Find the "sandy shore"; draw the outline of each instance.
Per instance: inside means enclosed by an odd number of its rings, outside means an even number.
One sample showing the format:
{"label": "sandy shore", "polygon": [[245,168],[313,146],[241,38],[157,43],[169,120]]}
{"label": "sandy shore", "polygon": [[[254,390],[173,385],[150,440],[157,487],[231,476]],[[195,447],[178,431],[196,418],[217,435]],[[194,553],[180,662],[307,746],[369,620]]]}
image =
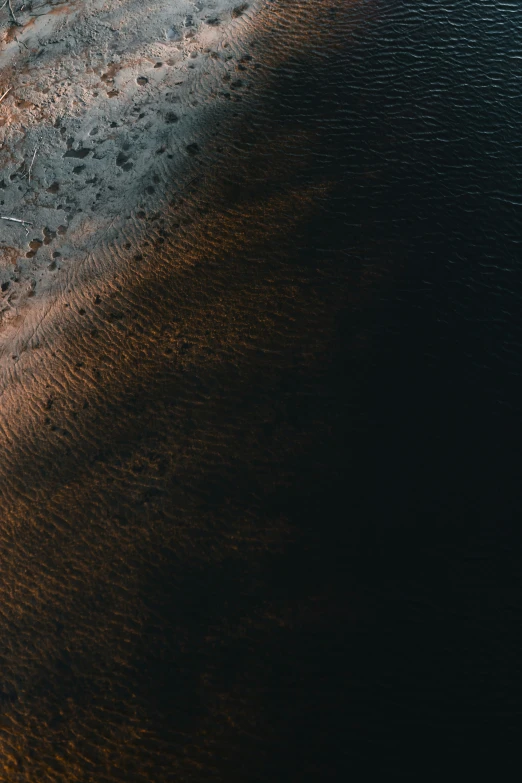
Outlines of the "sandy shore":
{"label": "sandy shore", "polygon": [[[237,47],[258,4],[219,0],[209,2],[120,0],[116,2],[85,0],[75,2],[13,3],[15,25],[6,6],[0,13],[3,29],[0,41],[0,108],[0,215],[12,219],[0,221],[1,356],[20,354],[21,318],[28,318],[32,330],[51,302],[80,271],[81,263],[96,247],[130,230],[136,236],[144,229],[143,220],[152,210],[161,211],[168,197],[204,165],[199,158],[206,140],[215,130],[219,113],[228,110],[249,89],[249,75],[255,65],[248,56],[243,62]],[[25,314],[30,303],[33,314]]]}
{"label": "sandy shore", "polygon": [[[354,293],[342,249],[330,252],[333,219],[328,194],[336,185],[341,135],[331,134],[344,73],[341,54],[352,25],[345,0],[209,3],[128,0],[24,7],[20,0],[11,3],[20,26],[10,26],[8,8],[1,9],[1,102],[2,214],[28,223],[2,221],[0,357],[0,779],[15,783],[146,783],[301,780],[326,780],[321,731],[315,731],[317,663],[308,641],[323,633],[317,606],[323,601],[338,628],[345,610],[332,610],[332,595],[308,584],[329,547],[321,508],[318,538],[310,544],[306,527],[310,493],[321,481],[329,498],[336,466],[328,456],[325,434],[339,430],[328,382],[330,358],[336,355],[336,313]],[[334,26],[329,21],[332,4],[339,10]]]}

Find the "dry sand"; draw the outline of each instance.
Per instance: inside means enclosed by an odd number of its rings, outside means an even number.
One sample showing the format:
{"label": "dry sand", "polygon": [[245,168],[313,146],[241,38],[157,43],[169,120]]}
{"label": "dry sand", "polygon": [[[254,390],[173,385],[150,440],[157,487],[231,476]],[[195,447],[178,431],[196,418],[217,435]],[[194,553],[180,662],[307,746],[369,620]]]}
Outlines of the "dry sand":
{"label": "dry sand", "polygon": [[71,2],[12,2],[16,26],[6,5],[0,12],[0,96],[7,92],[0,106],[0,215],[21,221],[0,220],[0,269],[1,297],[0,354],[4,359],[20,352],[20,339],[25,339],[20,318],[27,319],[31,331],[78,273],[80,263],[102,242],[121,236],[124,228],[140,232],[139,221],[153,209],[161,212],[167,191],[171,196],[187,182],[191,171],[202,167],[201,148],[219,121],[219,114],[248,91],[249,73],[255,66],[250,57],[242,60],[237,48],[248,19],[260,4],[225,0],[190,2],[186,0],[78,0]]}

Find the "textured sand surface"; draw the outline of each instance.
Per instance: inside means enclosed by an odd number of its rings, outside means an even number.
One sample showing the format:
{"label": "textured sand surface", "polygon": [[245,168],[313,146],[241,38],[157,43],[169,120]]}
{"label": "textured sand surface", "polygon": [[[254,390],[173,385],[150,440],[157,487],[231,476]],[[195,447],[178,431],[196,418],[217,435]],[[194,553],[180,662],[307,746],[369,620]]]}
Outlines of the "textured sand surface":
{"label": "textured sand surface", "polygon": [[232,51],[231,42],[239,46],[255,7],[253,3],[119,0],[111,3],[93,0],[86,2],[26,4],[14,15],[20,26],[8,25],[9,9],[3,8],[4,40],[0,55],[0,95],[8,90],[0,109],[0,214],[28,222],[26,226],[13,221],[1,221],[0,274],[2,285],[2,352],[18,352],[8,339],[20,334],[17,318],[33,295],[40,302],[63,287],[66,274],[74,274],[96,247],[142,220],[147,209],[164,209],[166,187],[181,188],[187,162],[198,154],[203,143],[216,132],[220,111],[248,90],[250,64],[239,64],[240,54]]}
{"label": "textured sand surface", "polygon": [[[209,3],[95,1],[40,6],[38,18],[12,4],[22,27],[5,27],[0,88],[11,90],[1,105],[2,214],[30,221],[28,228],[2,220],[2,319],[0,335],[0,481],[2,486],[0,644],[0,779],[8,782],[238,780],[322,780],[337,775],[335,715],[322,702],[343,693],[339,633],[346,618],[325,548],[341,553],[314,490],[336,482],[337,415],[326,382],[336,364],[336,314],[348,298],[350,281],[342,270],[342,238],[328,255],[306,255],[314,231],[323,247],[330,242],[334,217],[327,212],[337,168],[334,152],[322,153],[321,100],[334,101],[335,80],[325,79],[336,59],[357,21],[346,2]],[[334,655],[317,681],[318,654],[326,646]],[[304,97],[292,93],[305,64],[309,78]],[[334,28],[316,23],[332,7],[339,13]]]}

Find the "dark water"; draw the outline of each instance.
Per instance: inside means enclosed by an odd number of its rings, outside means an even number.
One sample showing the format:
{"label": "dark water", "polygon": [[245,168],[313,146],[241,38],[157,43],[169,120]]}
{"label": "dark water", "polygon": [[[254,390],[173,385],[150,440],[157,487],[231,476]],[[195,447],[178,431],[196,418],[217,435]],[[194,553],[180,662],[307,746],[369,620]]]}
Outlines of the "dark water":
{"label": "dark water", "polygon": [[[361,614],[361,634],[351,641],[357,685],[347,690],[347,714],[357,755],[379,748],[394,770],[407,770],[422,757],[421,777],[431,779],[456,753],[461,758],[511,747],[518,728],[520,624],[520,349],[521,345],[520,186],[521,147],[518,122],[522,103],[519,63],[521,8],[515,3],[378,3],[371,4],[371,13],[348,46],[342,100],[347,109],[345,165],[346,252],[376,275],[375,298],[357,312],[348,306],[341,331],[346,348],[353,333],[365,336],[356,424],[349,424],[344,446],[350,450],[356,440],[353,473],[361,537],[351,552]],[[353,353],[347,349],[346,377],[352,372]]]}
{"label": "dark water", "polygon": [[[347,711],[358,751],[380,748],[394,770],[409,769],[410,761],[423,758],[421,776],[431,780],[432,770],[446,769],[450,759],[511,748],[519,723],[520,694],[517,659],[520,648],[520,345],[520,165],[519,113],[522,107],[520,72],[520,6],[507,3],[372,3],[372,13],[349,46],[343,95],[349,116],[346,126],[347,251],[379,277],[371,307],[362,307],[355,325],[353,310],[348,307],[341,334],[365,333],[363,382],[356,420],[365,420],[356,451],[354,471],[362,535],[355,549],[354,580],[361,595],[362,633],[353,644],[359,686],[349,691]],[[345,444],[351,448],[355,427],[349,426]]]}
{"label": "dark water", "polygon": [[[121,299],[135,310],[125,353],[108,324],[100,348],[78,342],[88,362],[93,351],[116,358],[86,407],[71,384],[66,405],[53,404],[58,428],[78,408],[71,430],[75,448],[57,445],[43,455],[25,449],[21,466],[40,466],[25,482],[30,502],[11,512],[27,522],[9,563],[29,573],[19,592],[49,584],[45,611],[13,616],[1,650],[8,674],[1,696],[11,756],[4,762],[8,781],[296,781],[400,779],[457,780],[454,761],[500,763],[519,740],[521,690],[520,479],[521,391],[520,149],[522,6],[504,2],[279,2],[260,26],[250,52],[260,66],[255,87],[207,154],[212,163],[168,218],[180,231],[172,245]],[[177,255],[192,259],[190,268],[177,268]]]}

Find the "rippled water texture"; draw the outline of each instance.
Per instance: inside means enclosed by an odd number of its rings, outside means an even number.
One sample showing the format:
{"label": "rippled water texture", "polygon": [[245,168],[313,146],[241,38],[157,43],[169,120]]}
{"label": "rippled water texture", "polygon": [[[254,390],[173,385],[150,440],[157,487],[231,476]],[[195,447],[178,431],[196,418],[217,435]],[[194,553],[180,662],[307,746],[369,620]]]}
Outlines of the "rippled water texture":
{"label": "rippled water texture", "polygon": [[520,721],[520,399],[520,148],[522,8],[516,3],[283,0],[259,5],[231,50],[254,64],[243,97],[219,118],[182,180],[167,185],[140,225],[124,227],[64,277],[62,289],[50,292],[35,334],[30,319],[17,324],[16,360],[3,355],[1,428],[0,779],[15,782],[314,781],[371,779],[376,765],[392,779],[415,772],[418,780],[440,780],[450,756],[514,744]]}

